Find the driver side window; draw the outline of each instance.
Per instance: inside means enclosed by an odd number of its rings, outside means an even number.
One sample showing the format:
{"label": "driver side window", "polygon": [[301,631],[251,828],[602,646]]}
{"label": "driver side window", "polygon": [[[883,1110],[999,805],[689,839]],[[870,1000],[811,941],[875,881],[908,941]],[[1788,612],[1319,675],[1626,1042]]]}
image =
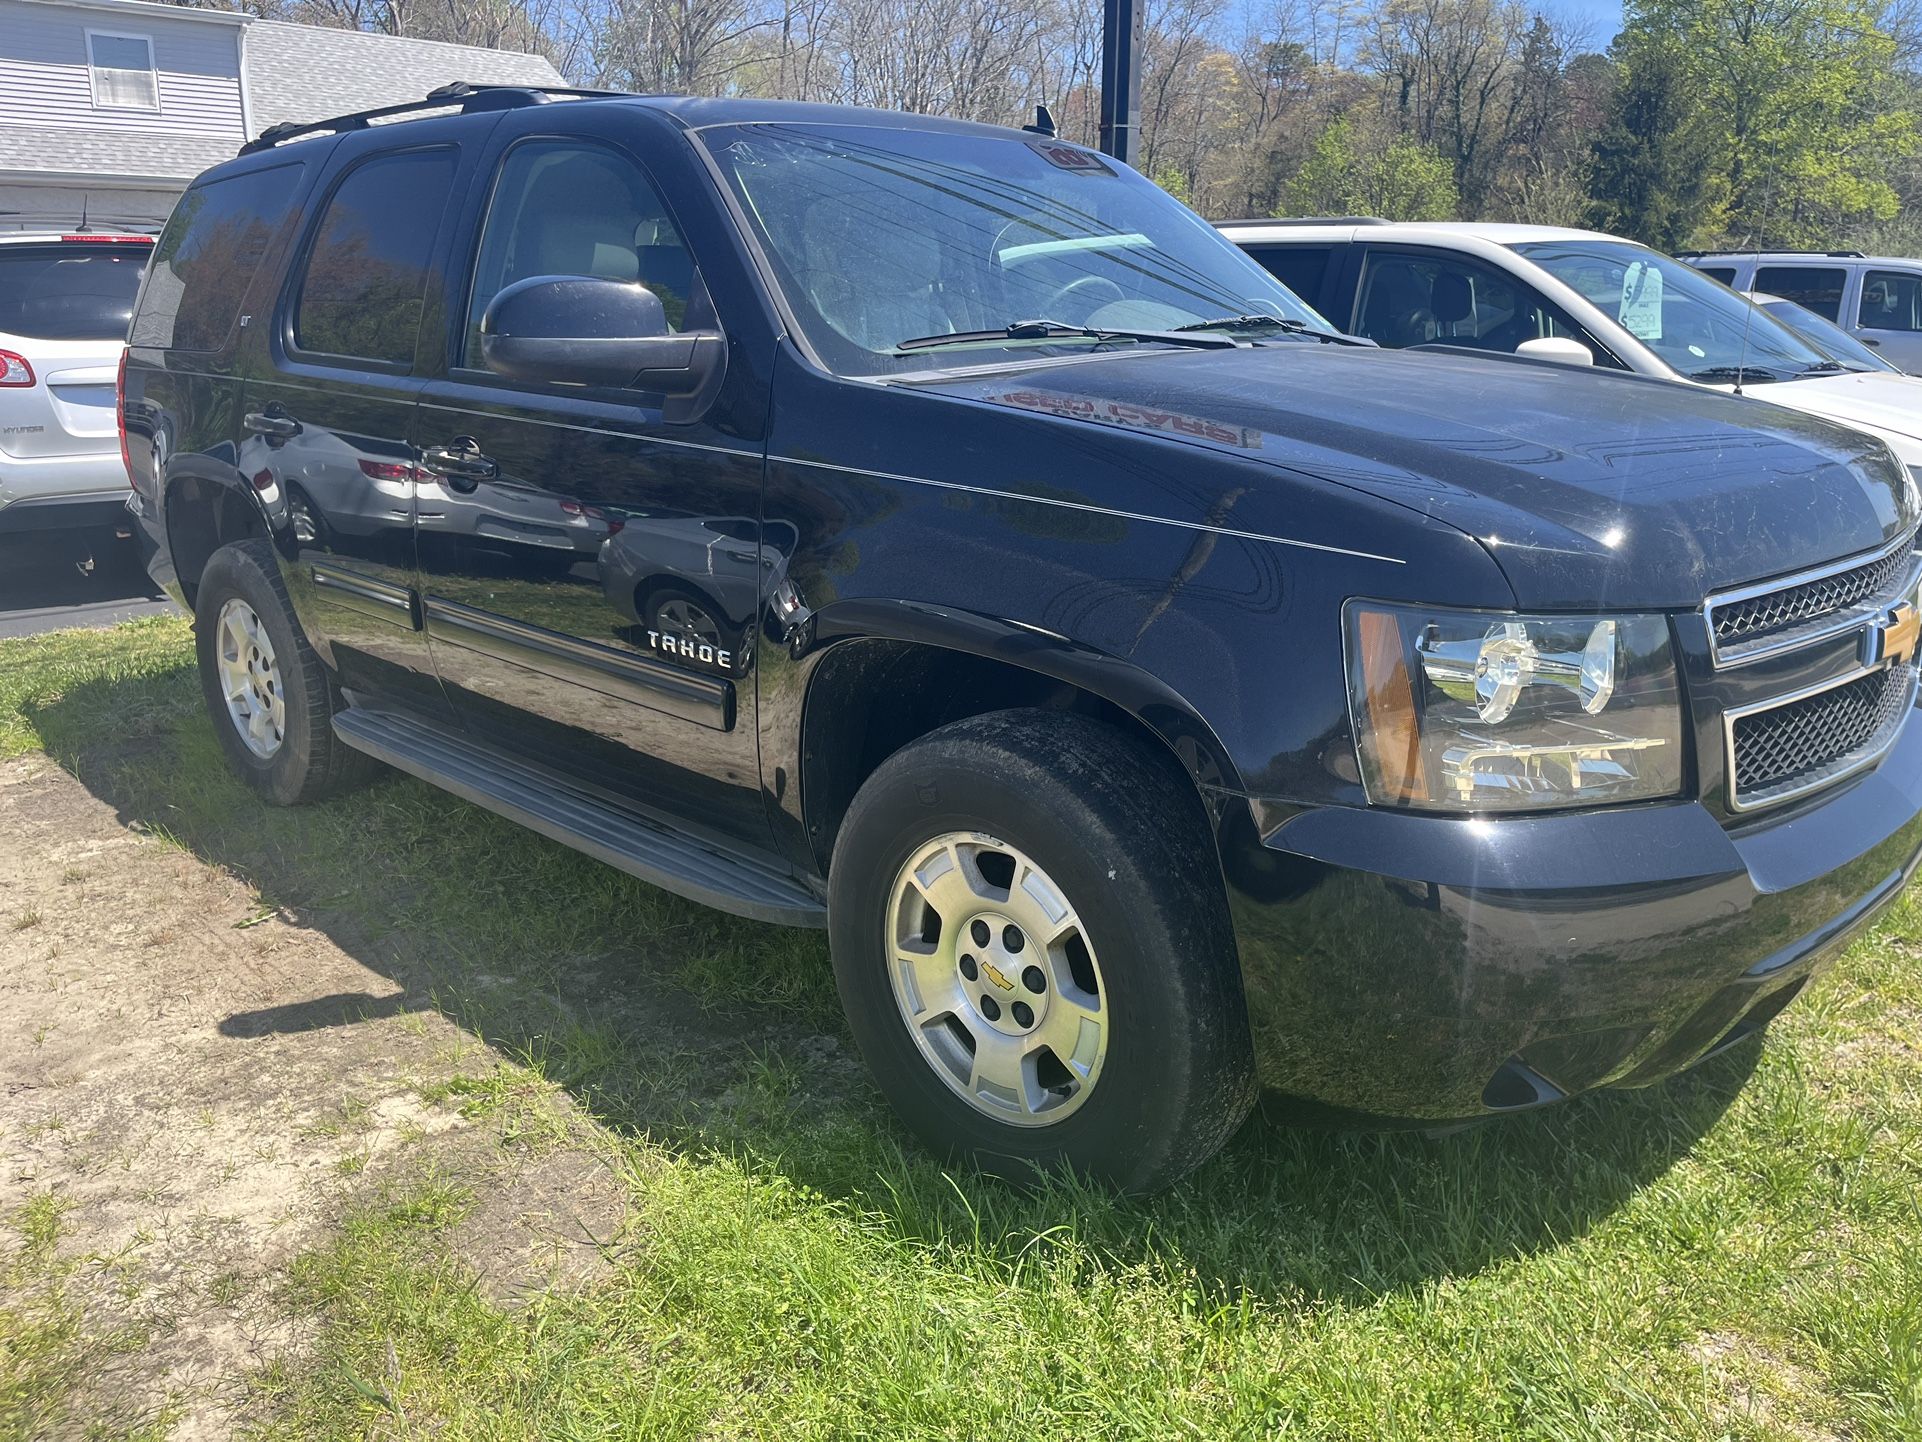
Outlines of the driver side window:
{"label": "driver side window", "polygon": [[482,232],[468,308],[463,364],[480,367],[479,325],[492,299],[507,287],[535,276],[579,276],[640,283],[659,296],[671,331],[687,329],[687,308],[695,287],[693,261],[651,184],[632,163],[614,151],[576,141],[538,140],[515,146],[503,160]]}
{"label": "driver side window", "polygon": [[1600,362],[1605,356],[1575,324],[1532,289],[1495,268],[1461,257],[1371,251],[1366,261],[1357,310],[1357,332],[1391,348],[1434,343],[1510,354],[1527,341],[1544,338],[1568,338],[1589,346]]}

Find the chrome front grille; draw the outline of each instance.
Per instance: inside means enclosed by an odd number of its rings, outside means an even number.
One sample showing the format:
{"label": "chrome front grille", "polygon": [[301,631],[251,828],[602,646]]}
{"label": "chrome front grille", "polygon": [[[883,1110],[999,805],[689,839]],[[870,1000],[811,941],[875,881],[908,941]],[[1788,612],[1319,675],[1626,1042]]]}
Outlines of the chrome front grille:
{"label": "chrome front grille", "polygon": [[1717,664],[1724,667],[1745,664],[1807,645],[1864,624],[1901,598],[1908,575],[1916,563],[1918,536],[1912,535],[1869,557],[1857,557],[1793,576],[1723,594],[1707,602],[1707,617]]}
{"label": "chrome front grille", "polygon": [[1754,680],[1733,687],[1737,700],[1724,711],[1728,806],[1736,813],[1779,804],[1824,788],[1875,764],[1895,743],[1918,697],[1915,612],[1922,604],[1922,557],[1914,531],[1876,552],[1713,597],[1704,606],[1716,670],[1727,671],[1824,644],[1838,672],[1814,685],[1805,682],[1821,668],[1799,660],[1789,670],[1803,682],[1792,693],[1776,689],[1762,677],[1781,673],[1788,665],[1751,672]]}
{"label": "chrome front grille", "polygon": [[1728,724],[1734,808],[1744,810],[1792,799],[1836,781],[1872,763],[1889,747],[1916,701],[1918,672],[1912,663],[1882,666],[1770,704],[1730,713]]}

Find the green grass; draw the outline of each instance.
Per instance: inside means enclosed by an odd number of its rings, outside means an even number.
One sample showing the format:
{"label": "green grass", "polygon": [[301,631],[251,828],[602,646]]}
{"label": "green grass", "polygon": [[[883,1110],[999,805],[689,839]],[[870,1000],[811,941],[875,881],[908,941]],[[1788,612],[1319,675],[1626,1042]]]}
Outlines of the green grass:
{"label": "green grass", "polygon": [[[314,1348],[252,1379],[275,1438],[1096,1437],[1907,1439],[1922,1437],[1922,911],[1910,896],[1785,1013],[1766,1040],[1657,1089],[1596,1097],[1446,1139],[1301,1131],[1258,1116],[1219,1158],[1171,1194],[1136,1202],[1061,1183],[1031,1193],[940,1169],[907,1142],[846,1053],[821,940],[706,914],[407,780],[297,812],[266,810],[226,776],[198,703],[185,627],[161,623],[0,646],[0,749],[45,749],[151,836],[223,865],[491,1044],[419,1087],[423,1098],[496,1126],[504,1146],[535,1152],[566,1139],[547,1099],[572,1096],[617,1167],[632,1216],[594,1283],[499,1304],[457,1262],[452,1237],[478,1197],[442,1181],[396,1182],[293,1267],[284,1303],[314,1329]],[[0,1312],[0,1399],[23,1365]]]}

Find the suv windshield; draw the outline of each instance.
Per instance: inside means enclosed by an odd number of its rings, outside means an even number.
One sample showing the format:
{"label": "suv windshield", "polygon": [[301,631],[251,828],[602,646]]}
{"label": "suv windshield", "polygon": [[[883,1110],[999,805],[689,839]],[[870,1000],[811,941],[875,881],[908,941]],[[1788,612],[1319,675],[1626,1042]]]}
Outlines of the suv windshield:
{"label": "suv windshield", "polygon": [[[1109,345],[1160,346],[1152,335],[1119,336],[1111,332],[1163,332],[1220,320],[1223,332],[1255,340],[1290,340],[1299,326],[1326,331],[1333,327],[1224,237],[1155,185],[1082,148],[1053,141],[959,132],[832,125],[757,124],[717,128],[702,134],[758,235],[805,336],[831,369],[857,375],[975,365]],[[978,332],[986,335],[900,351],[903,342]],[[1006,328],[1029,320],[1059,323],[1009,337]]]}
{"label": "suv windshield", "polygon": [[1708,382],[1785,380],[1833,367],[1830,360],[1773,317],[1718,282],[1684,264],[1635,243],[1600,239],[1578,239],[1523,243],[1514,248],[1583,295],[1684,377]]}
{"label": "suv windshield", "polygon": [[0,245],[0,332],[17,337],[47,340],[125,340],[130,322],[134,301],[151,247],[136,243],[58,242],[45,245]]}

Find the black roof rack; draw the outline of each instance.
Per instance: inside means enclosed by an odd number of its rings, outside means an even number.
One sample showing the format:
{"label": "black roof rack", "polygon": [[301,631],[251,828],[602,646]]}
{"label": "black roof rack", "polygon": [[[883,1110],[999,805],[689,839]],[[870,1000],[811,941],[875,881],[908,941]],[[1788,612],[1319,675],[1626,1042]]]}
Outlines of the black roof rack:
{"label": "black roof rack", "polygon": [[1863,251],[1851,249],[1836,250],[1756,249],[1715,251],[1695,250],[1674,252],[1676,258],[1685,259],[1712,257],[1737,260],[1765,256],[1836,259],[1868,258]]}
{"label": "black roof rack", "polygon": [[297,136],[367,129],[371,121],[417,112],[455,110],[464,114],[525,107],[564,98],[627,98],[627,92],[579,88],[505,84],[475,84],[457,81],[437,88],[421,99],[308,122],[288,121],[269,127],[237,152],[243,156],[270,149]]}
{"label": "black roof rack", "polygon": [[1215,222],[1218,228],[1269,226],[1294,227],[1347,225],[1362,226],[1381,226],[1395,223],[1378,217],[1351,215],[1352,216],[1243,218]]}

